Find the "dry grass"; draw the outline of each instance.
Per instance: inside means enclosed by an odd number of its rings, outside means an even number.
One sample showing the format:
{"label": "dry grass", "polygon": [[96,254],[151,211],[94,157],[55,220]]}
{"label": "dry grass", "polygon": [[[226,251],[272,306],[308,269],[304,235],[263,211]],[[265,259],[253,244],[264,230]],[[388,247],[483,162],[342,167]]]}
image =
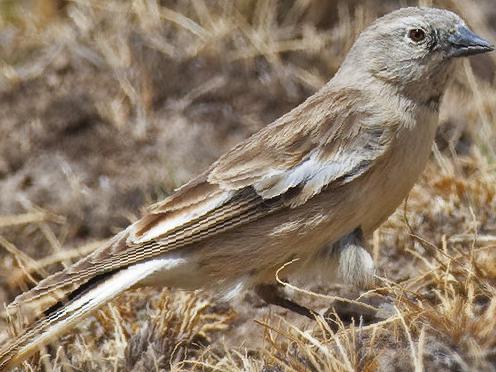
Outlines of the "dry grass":
{"label": "dry grass", "polygon": [[[181,1],[9,0],[0,3],[0,264],[0,303],[7,303],[39,279],[91,251],[104,239],[137,218],[141,207],[169,193],[234,144],[299,103],[333,75],[358,32],[377,16],[402,5],[418,3],[406,1],[242,0]],[[358,321],[334,323],[325,317],[312,323],[277,309],[268,309],[250,295],[231,304],[219,303],[208,294],[149,289],[125,294],[79,326],[77,330],[29,361],[20,370],[144,370],[280,371],[473,370],[490,371],[496,369],[496,129],[496,58],[494,53],[463,63],[443,105],[437,145],[425,174],[406,202],[370,240],[379,269],[380,288],[363,296],[389,305],[382,322],[370,324]],[[494,0],[420,1],[456,10],[479,32],[496,40]],[[324,311],[331,306],[330,297],[317,296],[308,291],[294,294],[299,301]],[[326,295],[351,296],[347,288],[312,285],[313,290]],[[8,338],[8,319],[0,318],[0,343]]]}

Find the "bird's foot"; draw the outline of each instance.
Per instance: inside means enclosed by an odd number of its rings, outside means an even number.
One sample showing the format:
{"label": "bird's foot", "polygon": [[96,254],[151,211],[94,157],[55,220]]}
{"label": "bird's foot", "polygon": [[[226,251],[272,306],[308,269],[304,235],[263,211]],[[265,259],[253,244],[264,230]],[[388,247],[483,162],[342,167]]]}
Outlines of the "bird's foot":
{"label": "bird's foot", "polygon": [[276,305],[284,308],[293,312],[297,314],[302,315],[310,319],[314,320],[318,314],[312,310],[309,309],[287,298],[283,292],[281,287],[274,284],[259,284],[255,289],[255,293],[263,300],[268,304]]}

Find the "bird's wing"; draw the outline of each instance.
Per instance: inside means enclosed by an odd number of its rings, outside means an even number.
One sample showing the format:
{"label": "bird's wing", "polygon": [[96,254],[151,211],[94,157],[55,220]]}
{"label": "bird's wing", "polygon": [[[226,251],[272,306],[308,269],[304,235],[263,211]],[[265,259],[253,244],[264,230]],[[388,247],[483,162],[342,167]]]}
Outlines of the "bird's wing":
{"label": "bird's wing", "polygon": [[367,106],[365,97],[355,91],[341,90],[335,93],[322,91],[313,96],[300,106],[245,141],[223,156],[204,173],[178,190],[168,198],[152,207],[147,215],[119,234],[107,244],[70,267],[43,280],[35,288],[17,297],[11,307],[50,297],[61,298],[89,281],[96,276],[113,271],[197,242],[266,216],[282,208],[291,208],[302,204],[325,187],[347,183],[364,173],[387,151],[394,135],[393,125],[375,125],[373,109]]}
{"label": "bird's wing", "polygon": [[[325,187],[347,183],[363,174],[388,151],[400,120],[391,119],[375,108],[369,99],[356,90],[343,89],[332,93],[323,91],[309,98],[306,102],[277,121],[254,135],[249,141],[243,142],[218,160],[208,175],[208,183],[218,185],[225,190],[236,190],[251,186],[264,199],[270,199],[284,194],[289,190],[295,188],[301,189],[289,203],[293,207],[303,204],[310,198],[320,192]],[[388,111],[386,106],[381,110]]]}

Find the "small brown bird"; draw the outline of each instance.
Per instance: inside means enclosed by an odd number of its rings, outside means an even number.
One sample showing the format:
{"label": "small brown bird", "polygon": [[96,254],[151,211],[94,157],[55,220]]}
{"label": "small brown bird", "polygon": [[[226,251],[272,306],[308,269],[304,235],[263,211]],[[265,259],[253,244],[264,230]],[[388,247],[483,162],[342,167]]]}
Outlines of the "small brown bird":
{"label": "small brown bird", "polygon": [[[272,292],[276,270],[293,258],[300,258],[303,265],[291,265],[304,271],[320,267],[322,275],[361,287],[370,285],[373,278],[373,262],[364,242],[364,237],[370,234],[395,210],[411,189],[427,162],[437,126],[439,105],[453,69],[455,58],[491,51],[494,47],[470,31],[460,17],[446,10],[423,8],[404,8],[378,19],[359,36],[339,70],[330,82],[299,106],[249,138],[221,157],[204,172],[163,201],[151,207],[149,213],[117,235],[95,252],[66,269],[43,280],[33,289],[17,297],[7,310],[16,315],[33,313],[38,319],[0,351],[0,371],[15,366],[43,345],[122,292],[134,286],[155,285],[188,289],[211,288],[229,297],[246,288],[255,288],[266,300],[305,313],[304,309]],[[44,317],[35,312],[44,309]]]}

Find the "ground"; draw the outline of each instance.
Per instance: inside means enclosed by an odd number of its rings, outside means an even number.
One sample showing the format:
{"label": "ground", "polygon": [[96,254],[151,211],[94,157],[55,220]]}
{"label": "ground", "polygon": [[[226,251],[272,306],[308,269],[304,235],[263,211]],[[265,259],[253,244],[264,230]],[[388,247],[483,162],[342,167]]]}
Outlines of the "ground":
{"label": "ground", "polygon": [[[7,303],[38,280],[84,255],[141,215],[148,204],[161,199],[202,170],[233,145],[297,105],[333,76],[357,34],[380,14],[417,1],[288,1],[284,0],[186,1],[6,0],[0,6],[0,303]],[[134,370],[309,371],[465,370],[496,371],[496,145],[496,53],[462,62],[443,102],[436,144],[429,165],[405,204],[369,239],[378,269],[378,288],[360,297],[382,309],[377,320],[333,321],[332,308],[336,295],[355,299],[359,294],[353,289],[327,283],[289,283],[287,291],[299,302],[319,311],[324,317],[314,322],[263,303],[251,292],[225,303],[211,293],[189,293],[155,288],[127,292],[22,366],[20,370]],[[420,3],[456,10],[477,33],[496,41],[496,7],[493,0],[450,0]],[[0,313],[0,344],[9,338],[9,319]]]}

